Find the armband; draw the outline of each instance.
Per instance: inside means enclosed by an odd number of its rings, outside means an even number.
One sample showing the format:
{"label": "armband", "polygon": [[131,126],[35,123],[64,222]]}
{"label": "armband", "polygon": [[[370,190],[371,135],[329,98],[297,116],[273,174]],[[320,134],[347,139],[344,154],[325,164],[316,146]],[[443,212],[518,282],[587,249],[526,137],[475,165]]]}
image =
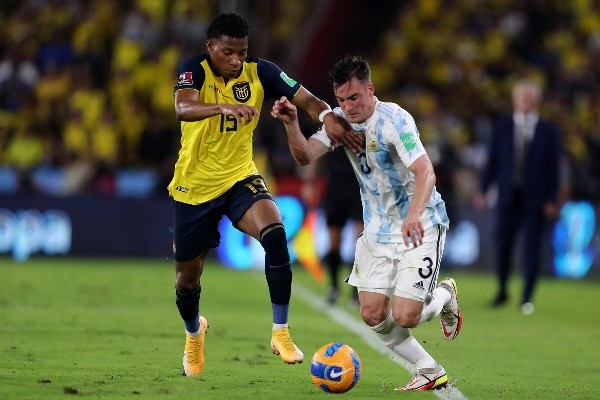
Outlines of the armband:
{"label": "armband", "polygon": [[318,118],[321,123],[323,123],[323,120],[326,115],[332,112],[334,112],[330,109],[332,108],[328,108],[324,110],[319,114]]}

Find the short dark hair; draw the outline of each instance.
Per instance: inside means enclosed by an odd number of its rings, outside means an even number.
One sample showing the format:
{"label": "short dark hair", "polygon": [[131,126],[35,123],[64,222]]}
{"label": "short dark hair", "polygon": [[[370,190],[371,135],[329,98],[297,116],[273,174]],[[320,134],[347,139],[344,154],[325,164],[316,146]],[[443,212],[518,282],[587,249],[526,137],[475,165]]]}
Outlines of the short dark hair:
{"label": "short dark hair", "polygon": [[232,12],[230,13],[222,13],[217,15],[211,22],[207,29],[207,39],[214,39],[223,36],[241,39],[249,36],[249,25],[247,20],[242,16],[236,13]]}
{"label": "short dark hair", "polygon": [[371,71],[368,62],[357,56],[346,55],[345,57],[335,63],[329,72],[329,79],[335,89],[343,85],[352,79],[353,77],[363,83],[369,83],[371,78]]}

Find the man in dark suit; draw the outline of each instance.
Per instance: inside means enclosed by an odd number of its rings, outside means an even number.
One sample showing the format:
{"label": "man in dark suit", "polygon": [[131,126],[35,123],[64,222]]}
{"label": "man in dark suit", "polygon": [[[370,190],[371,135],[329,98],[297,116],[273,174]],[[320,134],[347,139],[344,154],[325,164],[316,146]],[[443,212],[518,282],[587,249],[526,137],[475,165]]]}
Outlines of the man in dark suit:
{"label": "man in dark suit", "polygon": [[503,305],[508,301],[507,284],[510,274],[513,249],[519,229],[523,230],[523,251],[524,285],[521,300],[521,309],[524,314],[531,314],[533,310],[532,296],[539,273],[541,246],[545,221],[556,215],[559,184],[560,142],[558,130],[553,123],[539,117],[538,108],[541,97],[540,88],[533,82],[527,80],[517,81],[512,90],[513,115],[500,119],[494,127],[488,162],[482,176],[480,190],[476,195],[474,201],[476,207],[482,209],[487,203],[486,193],[491,185],[495,183],[498,189],[496,230],[497,238],[496,270],[498,281],[498,292],[492,303],[494,307]]}

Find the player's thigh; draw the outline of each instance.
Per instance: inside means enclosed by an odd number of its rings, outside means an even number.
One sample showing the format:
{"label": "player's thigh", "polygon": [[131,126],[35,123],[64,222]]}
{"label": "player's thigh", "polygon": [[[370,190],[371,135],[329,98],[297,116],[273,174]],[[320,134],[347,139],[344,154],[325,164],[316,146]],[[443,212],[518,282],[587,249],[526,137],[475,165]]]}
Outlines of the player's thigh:
{"label": "player's thigh", "polygon": [[440,264],[445,242],[446,232],[445,227],[435,226],[432,229],[428,229],[423,239],[423,244],[417,247],[404,250],[403,255],[397,262],[398,276],[394,293],[396,296],[424,302],[436,287]]}
{"label": "player's thigh", "polygon": [[223,214],[221,204],[223,199],[217,199],[210,202],[194,205],[174,201],[174,208],[173,251],[176,263],[189,263],[196,264],[204,259],[200,256],[210,249],[218,246],[220,241],[220,234],[218,230],[218,224]]}
{"label": "player's thigh", "polygon": [[279,210],[262,177],[255,175],[238,182],[230,191],[226,214],[236,228],[250,235],[260,241],[260,233],[263,228],[274,223],[282,223],[282,218]]}
{"label": "player's thigh", "polygon": [[264,227],[278,223],[282,224],[282,219],[279,211],[274,201],[265,199],[257,201],[249,208],[236,225],[239,230],[250,235],[260,241],[260,234]]}

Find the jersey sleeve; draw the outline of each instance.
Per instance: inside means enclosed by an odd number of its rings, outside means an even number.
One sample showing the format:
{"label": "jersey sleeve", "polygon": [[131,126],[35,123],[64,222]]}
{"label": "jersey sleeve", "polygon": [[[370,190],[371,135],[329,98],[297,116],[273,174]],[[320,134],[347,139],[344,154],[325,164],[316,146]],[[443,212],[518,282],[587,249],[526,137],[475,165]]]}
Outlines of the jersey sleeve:
{"label": "jersey sleeve", "polygon": [[301,85],[293,79],[289,77],[275,64],[267,60],[261,59],[257,59],[257,72],[265,93],[265,97],[270,98],[278,98],[282,96],[292,99],[300,89]]}
{"label": "jersey sleeve", "polygon": [[200,64],[202,60],[202,56],[197,56],[184,61],[179,65],[177,70],[178,78],[177,82],[174,88],[174,92],[180,89],[193,89],[200,90],[205,80],[205,73]]}
{"label": "jersey sleeve", "polygon": [[[318,131],[309,138],[315,139],[320,141],[329,148],[329,151],[332,151],[343,144],[340,143],[336,144],[332,143],[332,142],[327,133],[325,129],[325,125],[322,125]],[[335,107],[332,111],[337,115],[344,119],[346,119],[340,107]]]}
{"label": "jersey sleeve", "polygon": [[425,149],[419,137],[419,133],[413,117],[408,112],[404,111],[401,114],[400,110],[396,116],[390,124],[392,126],[386,131],[388,132],[387,139],[393,145],[404,164],[409,168],[415,160],[426,153]]}
{"label": "jersey sleeve", "polygon": [[309,137],[309,139],[314,139],[319,141],[329,148],[329,152],[334,150],[336,146],[334,146],[329,138],[326,133],[324,126],[322,126],[318,131]]}

